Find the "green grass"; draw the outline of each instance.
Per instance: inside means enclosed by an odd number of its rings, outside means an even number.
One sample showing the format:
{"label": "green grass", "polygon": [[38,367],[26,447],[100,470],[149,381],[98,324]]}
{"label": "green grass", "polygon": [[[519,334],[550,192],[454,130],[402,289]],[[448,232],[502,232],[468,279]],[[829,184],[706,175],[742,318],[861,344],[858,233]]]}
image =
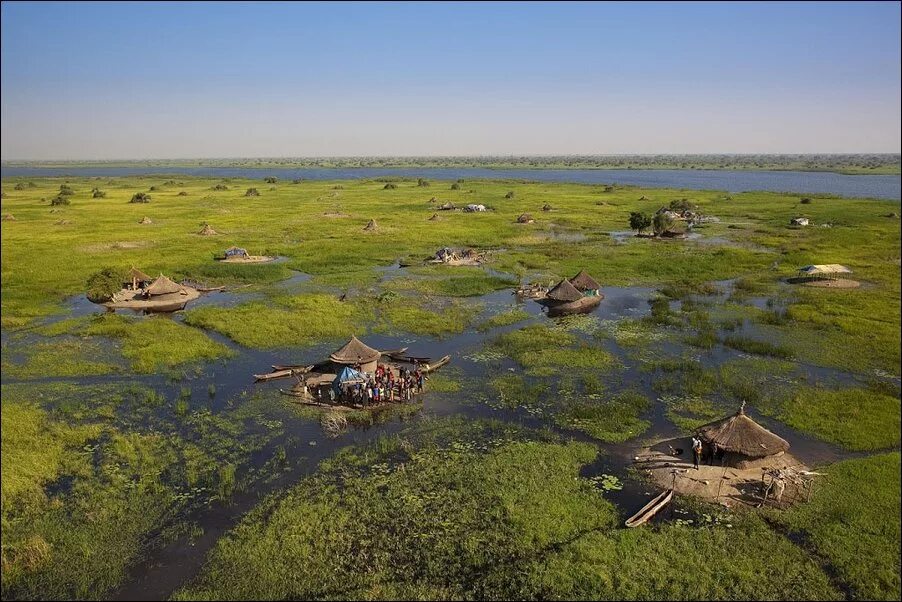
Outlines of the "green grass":
{"label": "green grass", "polygon": [[305,344],[339,338],[348,338],[362,330],[367,319],[371,317],[371,312],[366,306],[352,302],[339,303],[334,296],[325,294],[304,294],[293,296],[282,296],[275,298],[273,303],[253,301],[228,308],[208,306],[186,311],[185,322],[189,325],[217,331],[243,346],[254,348],[271,348]]}
{"label": "green grass", "polygon": [[776,414],[778,418],[792,427],[853,450],[864,451],[885,449],[898,447],[900,443],[900,422],[902,418],[899,399],[864,388],[853,388],[833,390],[815,387],[804,387],[783,402]]}
{"label": "green grass", "polygon": [[899,502],[900,480],[900,454],[896,452],[865,458],[845,461],[826,468],[827,476],[819,479],[811,503],[798,505],[785,512],[773,512],[770,518],[792,532],[801,533],[810,546],[837,571],[842,582],[848,585],[855,599],[868,600],[897,600],[900,596],[900,556],[900,525],[902,521]]}
{"label": "green grass", "polygon": [[555,419],[559,425],[583,431],[599,440],[611,443],[619,443],[640,435],[650,426],[650,422],[639,417],[651,406],[649,400],[639,392],[631,391],[624,391],[608,398],[579,400],[567,403],[563,410]]}
{"label": "green grass", "polygon": [[50,376],[93,376],[104,375],[122,371],[122,367],[115,357],[117,350],[99,341],[64,338],[37,342],[28,345],[23,351],[25,357],[23,362],[12,361],[4,355],[2,366],[4,376],[15,378],[36,378]]}
{"label": "green grass", "polygon": [[232,356],[233,352],[226,346],[211,339],[201,331],[178,323],[164,316],[141,319],[130,319],[113,313],[96,317],[84,331],[85,334],[112,338],[122,340],[122,354],[131,361],[131,369],[138,373],[149,373],[190,363],[217,359]]}
{"label": "green grass", "polygon": [[434,304],[414,305],[408,298],[396,298],[379,305],[379,317],[385,322],[377,328],[390,332],[404,332],[413,334],[440,337],[461,333],[467,330],[481,309],[480,305],[455,300],[439,308],[432,309],[428,306]]}

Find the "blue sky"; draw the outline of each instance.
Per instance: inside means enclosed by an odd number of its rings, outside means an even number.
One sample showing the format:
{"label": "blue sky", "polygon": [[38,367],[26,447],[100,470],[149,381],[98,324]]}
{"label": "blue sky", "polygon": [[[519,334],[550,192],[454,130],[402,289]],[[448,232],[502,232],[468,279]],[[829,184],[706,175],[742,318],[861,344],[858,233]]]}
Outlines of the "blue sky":
{"label": "blue sky", "polygon": [[57,159],[270,156],[763,152],[900,152],[900,3],[599,3],[420,3],[297,4],[277,3],[2,3],[1,73],[2,159]]}

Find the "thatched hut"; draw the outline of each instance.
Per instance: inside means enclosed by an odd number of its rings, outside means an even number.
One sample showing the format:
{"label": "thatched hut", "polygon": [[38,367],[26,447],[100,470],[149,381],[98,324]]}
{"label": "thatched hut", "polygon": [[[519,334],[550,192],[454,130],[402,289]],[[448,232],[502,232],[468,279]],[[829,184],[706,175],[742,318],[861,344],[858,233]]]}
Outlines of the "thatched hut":
{"label": "thatched hut", "polygon": [[842,274],[851,274],[852,270],[845,266],[838,264],[817,264],[815,265],[808,265],[798,269],[799,277],[809,279],[835,279]]}
{"label": "thatched hut", "polygon": [[528,224],[536,222],[529,213],[525,213],[520,215],[519,215],[516,221],[521,224]]}
{"label": "thatched hut", "polygon": [[143,289],[149,285],[154,279],[137,268],[133,267],[128,271],[128,281],[124,284],[124,288],[129,288],[133,290]]}
{"label": "thatched hut", "polygon": [[381,355],[379,351],[368,346],[352,335],[351,340],[342,347],[330,355],[330,359],[333,363],[341,365],[350,365],[363,372],[374,373],[377,366],[377,362]]}
{"label": "thatched hut", "polygon": [[161,273],[151,284],[144,289],[145,295],[151,297],[181,293],[183,289],[182,285],[177,284]]}
{"label": "thatched hut", "polygon": [[582,292],[591,291],[596,291],[600,288],[600,284],[584,270],[581,270],[578,274],[568,281],[578,290]]}
{"label": "thatched hut", "polygon": [[438,209],[441,210],[453,210],[455,209],[455,205],[449,201],[447,201],[439,206]]}
{"label": "thatched hut", "polygon": [[545,203],[542,208],[542,211],[546,212],[551,211],[553,209],[551,205],[547,203]]}
{"label": "thatched hut", "polygon": [[377,230],[378,228],[376,221],[374,219],[370,219],[366,226],[362,229],[365,231],[372,232]]}
{"label": "thatched hut", "polygon": [[743,469],[754,468],[768,463],[772,458],[784,454],[790,447],[787,441],[761,426],[745,414],[744,403],[736,414],[710,423],[700,427],[697,432],[704,445],[711,447],[715,444],[718,451],[718,459],[722,459],[724,465]]}
{"label": "thatched hut", "polygon": [[561,281],[546,294],[546,298],[556,302],[566,303],[580,300],[584,296],[569,280],[565,279]]}
{"label": "thatched hut", "polygon": [[428,217],[428,221],[438,221],[440,218],[437,213],[433,213],[433,214],[429,219]]}
{"label": "thatched hut", "polygon": [[151,224],[153,223],[151,219],[147,216],[145,216],[137,223],[142,224]]}
{"label": "thatched hut", "polygon": [[807,217],[797,217],[790,220],[790,225],[792,226],[801,227],[808,226],[810,222]]}
{"label": "thatched hut", "polygon": [[249,255],[246,249],[237,247],[238,246],[232,246],[224,251],[224,255],[226,259],[233,258],[248,258]]}
{"label": "thatched hut", "polygon": [[16,221],[16,219],[12,214],[6,213],[2,218],[3,221]]}
{"label": "thatched hut", "polygon": [[210,225],[205,223],[202,229],[199,233],[199,235],[206,236],[219,235]]}

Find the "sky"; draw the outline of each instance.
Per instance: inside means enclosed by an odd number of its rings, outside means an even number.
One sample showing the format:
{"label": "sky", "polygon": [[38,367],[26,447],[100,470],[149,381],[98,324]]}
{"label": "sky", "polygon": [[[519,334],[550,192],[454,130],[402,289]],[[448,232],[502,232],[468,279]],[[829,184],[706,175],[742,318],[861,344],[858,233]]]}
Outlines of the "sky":
{"label": "sky", "polygon": [[3,1],[0,46],[0,158],[8,160],[445,155],[501,155],[711,153],[812,153],[901,152],[900,3],[297,3],[36,3]]}

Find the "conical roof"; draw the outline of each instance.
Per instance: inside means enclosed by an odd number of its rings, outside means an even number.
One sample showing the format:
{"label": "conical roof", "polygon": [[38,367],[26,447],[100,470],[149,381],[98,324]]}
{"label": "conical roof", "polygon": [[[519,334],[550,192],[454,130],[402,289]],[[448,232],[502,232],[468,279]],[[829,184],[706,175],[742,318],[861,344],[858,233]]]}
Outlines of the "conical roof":
{"label": "conical roof", "polygon": [[788,442],[761,426],[744,413],[744,404],[736,414],[700,427],[697,432],[704,440],[710,443],[715,443],[723,450],[752,457],[759,457],[768,456],[787,451],[790,447]]}
{"label": "conical roof", "polygon": [[3,216],[3,221],[16,221],[16,218],[11,214],[8,213]]}
{"label": "conical roof", "polygon": [[201,235],[214,235],[218,234],[209,224],[205,224],[203,228],[199,233]]}
{"label": "conical roof", "polygon": [[160,274],[145,290],[146,294],[153,296],[162,295],[180,292],[182,290],[182,286],[174,282],[164,275]]}
{"label": "conical roof", "polygon": [[365,231],[372,231],[377,229],[377,225],[374,219],[370,219],[368,223],[364,228]]}
{"label": "conical roof", "polygon": [[142,224],[151,224],[153,223],[151,219],[149,217],[145,216],[137,223]]}
{"label": "conical roof", "polygon": [[528,223],[534,221],[531,215],[527,213],[525,213],[518,216],[517,221],[519,223]]}
{"label": "conical roof", "polygon": [[339,349],[330,355],[330,359],[334,362],[342,364],[368,363],[376,360],[382,355],[379,351],[368,346],[353,336],[349,342]]}
{"label": "conical roof", "polygon": [[149,282],[154,279],[137,268],[133,267],[128,271],[128,276],[130,279],[134,279],[140,282]]}
{"label": "conical roof", "polygon": [[581,270],[577,275],[570,279],[570,283],[576,288],[581,291],[599,289],[600,285],[597,281],[588,274],[585,270]]}
{"label": "conical roof", "polygon": [[569,280],[564,279],[546,293],[546,297],[558,301],[570,302],[581,299],[583,296],[581,292],[571,284]]}

